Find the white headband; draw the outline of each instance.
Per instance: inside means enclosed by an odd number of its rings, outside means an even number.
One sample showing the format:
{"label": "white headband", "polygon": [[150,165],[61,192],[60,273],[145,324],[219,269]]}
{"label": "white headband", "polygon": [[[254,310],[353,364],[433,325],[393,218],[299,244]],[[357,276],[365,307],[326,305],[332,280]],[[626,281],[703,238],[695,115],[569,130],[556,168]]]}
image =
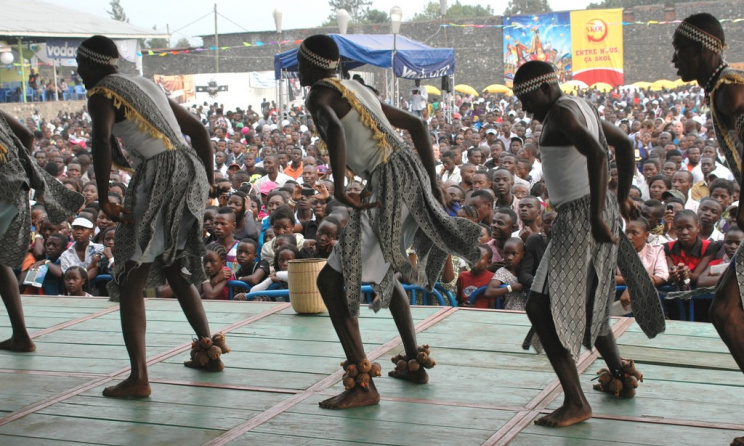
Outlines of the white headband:
{"label": "white headband", "polygon": [[303,42],[300,46],[299,52],[306,60],[314,65],[323,69],[330,70],[335,70],[338,66],[340,60],[333,60],[325,58],[313,52],[307,48]]}
{"label": "white headband", "polygon": [[693,41],[701,43],[702,46],[717,54],[722,54],[724,47],[720,39],[687,22],[682,22],[676,30],[675,32]]}
{"label": "white headband", "polygon": [[116,58],[98,53],[80,45],[78,48],[78,55],[79,55],[95,63],[103,65],[108,65],[117,66],[119,58]]}
{"label": "white headband", "polygon": [[544,83],[558,83],[558,77],[556,72],[550,72],[552,73],[547,73],[526,81],[513,85],[513,93],[518,96],[526,94],[532,91],[536,90]]}

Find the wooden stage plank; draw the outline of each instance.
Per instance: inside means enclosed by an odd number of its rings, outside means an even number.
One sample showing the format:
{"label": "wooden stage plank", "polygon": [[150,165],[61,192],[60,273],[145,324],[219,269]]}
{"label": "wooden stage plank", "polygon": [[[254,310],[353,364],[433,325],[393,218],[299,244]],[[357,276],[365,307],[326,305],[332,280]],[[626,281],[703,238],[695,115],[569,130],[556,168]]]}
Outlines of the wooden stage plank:
{"label": "wooden stage plank", "polygon": [[572,426],[558,429],[542,427],[532,424],[525,429],[509,444],[514,446],[527,445],[544,445],[548,446],[557,445],[573,446],[578,445],[586,446],[601,445],[673,445],[677,446],[724,445],[729,444],[736,435],[735,431],[718,429],[683,426],[674,426],[646,423],[594,419]]}
{"label": "wooden stage plank", "polygon": [[[154,395],[144,400],[112,400],[101,397],[102,387],[126,376],[128,363],[116,305],[104,299],[23,297],[28,319],[34,321],[38,351],[29,355],[0,352],[0,445],[128,444],[175,444],[186,446],[204,444],[316,445],[383,444],[499,444],[499,435],[515,435],[513,444],[570,445],[725,444],[744,430],[739,401],[744,400],[744,378],[711,325],[670,321],[666,333],[648,341],[635,324],[615,318],[621,355],[636,359],[645,377],[634,400],[619,400],[591,389],[591,379],[604,362],[595,360],[581,376],[582,387],[594,409],[595,418],[570,428],[550,429],[533,425],[531,420],[540,414],[532,408],[557,408],[562,398],[547,357],[520,348],[530,323],[524,313],[431,307],[412,307],[413,322],[420,324],[419,344],[430,344],[437,367],[431,370],[429,384],[415,385],[386,377],[394,367],[389,358],[402,351],[393,319],[387,311],[375,313],[363,307],[359,319],[366,351],[378,353],[384,376],[375,381],[383,399],[379,406],[343,411],[320,410],[317,402],[342,391],[339,363],[344,355],[327,314],[298,315],[284,303],[204,302],[213,331],[225,330],[232,352],[223,358],[228,369],[221,373],[206,373],[183,367],[192,333],[176,301],[147,299],[148,356]],[[4,310],[0,310],[0,332],[9,330]]]}

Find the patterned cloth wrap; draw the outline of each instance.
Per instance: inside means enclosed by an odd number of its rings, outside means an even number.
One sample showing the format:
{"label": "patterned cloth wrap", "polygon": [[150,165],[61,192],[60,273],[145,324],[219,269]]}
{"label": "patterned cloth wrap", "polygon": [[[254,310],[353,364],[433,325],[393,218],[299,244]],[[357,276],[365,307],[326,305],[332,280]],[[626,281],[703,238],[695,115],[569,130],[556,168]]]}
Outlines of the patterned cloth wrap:
{"label": "patterned cloth wrap", "polygon": [[[209,192],[209,186],[204,167],[195,150],[186,144],[166,121],[162,112],[144,91],[125,76],[109,75],[89,90],[88,95],[102,94],[112,100],[116,108],[124,108],[126,118],[135,120],[141,131],[147,131],[151,136],[161,139],[169,149],[143,161],[135,170],[126,193],[124,209],[131,212],[135,207],[136,191],[141,182],[148,182],[146,188],[149,193],[143,217],[131,224],[118,223],[116,232],[114,258],[131,260],[140,265],[149,252],[158,221],[164,226],[166,236],[164,252],[156,257],[149,271],[145,286],[149,288],[165,284],[164,268],[180,261],[183,275],[189,282],[197,285],[207,279],[203,269],[202,258],[205,252],[202,237],[203,216]],[[111,298],[119,298],[119,289],[127,261],[117,261],[115,265],[114,278],[107,286]],[[178,250],[179,232],[183,219],[190,214],[197,220],[189,230],[184,249]],[[134,258],[138,240],[142,254],[140,259]],[[121,158],[116,144],[113,148],[113,159]],[[147,171],[154,172],[154,176],[146,177]]]}
{"label": "patterned cloth wrap", "polygon": [[[340,254],[350,315],[357,316],[363,297],[361,293],[362,262],[360,246],[361,234],[361,212],[368,212],[370,223],[381,244],[385,261],[391,265],[382,281],[372,285],[378,297],[371,307],[376,311],[389,306],[395,286],[395,271],[399,272],[408,280],[422,284],[431,291],[441,274],[449,254],[460,256],[473,265],[482,257],[477,242],[480,235],[480,226],[466,219],[450,217],[430,191],[430,179],[420,159],[388,125],[362,104],[364,111],[373,118],[378,130],[383,132],[392,149],[386,160],[375,168],[365,189],[376,193],[375,201],[382,204],[375,212],[355,210],[351,212],[348,222],[339,237]],[[410,261],[401,248],[401,229],[403,225],[401,214],[403,203],[418,226],[412,247],[416,251],[418,271],[414,271]],[[321,81],[324,86],[339,90],[339,83]]]}
{"label": "patterned cloth wrap", "polygon": [[[744,114],[736,117],[733,128],[729,128],[725,120],[720,118],[715,99],[719,88],[724,85],[731,84],[744,84],[744,72],[729,67],[723,70],[718,80],[710,92],[705,92],[709,94],[713,120],[717,139],[726,159],[726,163],[737,181],[741,186],[742,180],[742,167],[741,160],[744,147]],[[741,300],[744,308],[744,255],[742,251],[744,244],[740,244],[735,256],[734,267]]]}
{"label": "patterned cloth wrap", "polygon": [[[556,217],[551,230],[552,236],[538,269],[547,268],[546,290],[541,291],[550,296],[550,306],[558,337],[565,348],[578,360],[581,344],[591,350],[598,335],[609,334],[610,306],[615,297],[615,270],[617,265],[625,279],[636,321],[648,337],[652,338],[665,330],[664,314],[658,294],[635,249],[620,228],[617,197],[607,192],[602,218],[619,241],[618,245],[610,243],[597,243],[591,234],[590,215],[590,195],[565,203],[558,207]],[[525,345],[531,342],[538,352],[542,350],[534,331],[529,332]],[[596,286],[593,295],[589,295],[591,267],[596,274]],[[607,141],[600,125],[598,138],[604,149],[608,149]],[[587,320],[587,299],[593,299],[591,319]]]}
{"label": "patterned cloth wrap", "polygon": [[61,224],[66,218],[75,214],[83,204],[85,199],[81,194],[69,190],[39,166],[37,162],[30,157],[25,147],[12,130],[4,117],[0,113],[0,200],[11,204],[16,207],[17,213],[4,233],[0,235],[0,264],[14,268],[20,266],[29,249],[31,230],[31,216],[28,193],[29,189],[34,189],[43,202],[48,218],[55,224]]}

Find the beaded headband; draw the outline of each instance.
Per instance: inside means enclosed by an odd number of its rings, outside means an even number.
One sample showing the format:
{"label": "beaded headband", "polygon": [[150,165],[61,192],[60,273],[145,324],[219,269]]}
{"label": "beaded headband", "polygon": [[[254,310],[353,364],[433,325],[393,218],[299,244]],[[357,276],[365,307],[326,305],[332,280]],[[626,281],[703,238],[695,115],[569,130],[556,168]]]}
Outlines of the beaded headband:
{"label": "beaded headband", "polygon": [[687,22],[682,22],[676,30],[675,32],[695,42],[699,42],[704,47],[717,54],[722,54],[724,47],[720,39]]}
{"label": "beaded headband", "polygon": [[306,47],[304,42],[300,45],[299,52],[301,56],[309,62],[318,67],[327,70],[335,70],[338,66],[340,60],[333,60],[325,58],[315,53]]}
{"label": "beaded headband", "polygon": [[117,66],[119,58],[116,58],[99,53],[91,50],[81,45],[78,48],[77,54],[90,61],[99,64],[104,65],[108,65]]}
{"label": "beaded headband", "polygon": [[547,73],[520,83],[515,83],[513,86],[513,93],[518,96],[524,95],[528,93],[538,89],[543,83],[558,83],[558,75],[554,72],[550,72],[552,73]]}

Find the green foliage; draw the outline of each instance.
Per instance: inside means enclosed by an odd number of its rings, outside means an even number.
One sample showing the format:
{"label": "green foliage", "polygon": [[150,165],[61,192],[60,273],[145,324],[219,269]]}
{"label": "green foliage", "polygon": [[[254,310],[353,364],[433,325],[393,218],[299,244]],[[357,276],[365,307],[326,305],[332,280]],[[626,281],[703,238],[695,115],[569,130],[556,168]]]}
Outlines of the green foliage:
{"label": "green foliage", "polygon": [[110,0],[109,4],[112,9],[106,12],[111,16],[111,19],[124,22],[130,22],[126,15],[120,2],[120,0]]}
{"label": "green foliage", "polygon": [[553,11],[546,0],[510,0],[508,5],[503,14],[505,16],[520,15],[541,14]]}
{"label": "green foliage", "polygon": [[385,23],[389,21],[389,17],[387,13],[381,10],[377,9],[368,10],[364,19],[364,23],[376,24]]}
{"label": "green foliage", "polygon": [[370,0],[327,0],[332,12],[322,26],[331,26],[337,24],[336,11],[340,9],[344,9],[349,13],[350,19],[350,24],[355,24],[364,23],[372,1]]}
{"label": "green foliage", "polygon": [[[153,38],[145,41],[143,45],[147,48],[170,48],[170,43],[167,38]],[[153,26],[153,30],[157,31],[157,26]]]}
{"label": "green foliage", "polygon": [[191,43],[190,42],[187,38],[183,37],[179,39],[175,45],[176,48],[187,48],[191,47]]}
{"label": "green foliage", "polygon": [[[478,5],[462,5],[459,0],[447,8],[445,18],[452,19],[466,17],[488,17],[494,15],[494,9],[489,5],[484,6]],[[432,1],[427,4],[422,12],[416,13],[413,17],[412,21],[431,21],[439,19],[441,14],[440,5],[438,1]]]}

